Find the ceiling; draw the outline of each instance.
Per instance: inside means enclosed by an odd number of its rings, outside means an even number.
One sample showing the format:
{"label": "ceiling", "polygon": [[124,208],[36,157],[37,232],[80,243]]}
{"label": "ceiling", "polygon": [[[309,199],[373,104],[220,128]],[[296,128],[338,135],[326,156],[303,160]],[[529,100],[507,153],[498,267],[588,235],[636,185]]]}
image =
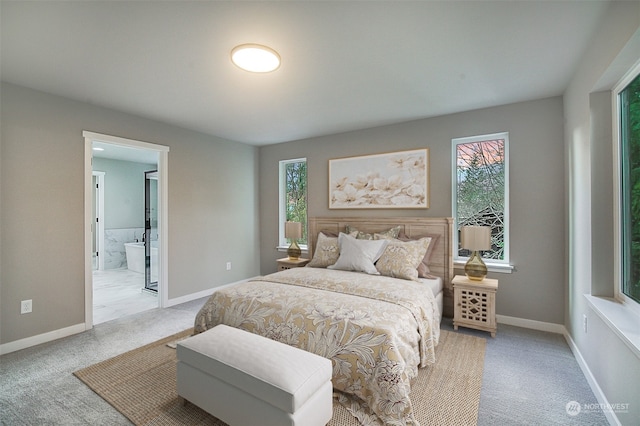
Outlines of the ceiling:
{"label": "ceiling", "polygon": [[[1,76],[4,81],[252,145],[264,145],[378,126],[562,94],[599,22],[612,2],[603,0],[527,1],[246,1],[1,1]],[[244,43],[261,43],[276,49],[282,57],[282,67],[270,74],[253,74],[240,70],[229,61],[231,48]]]}

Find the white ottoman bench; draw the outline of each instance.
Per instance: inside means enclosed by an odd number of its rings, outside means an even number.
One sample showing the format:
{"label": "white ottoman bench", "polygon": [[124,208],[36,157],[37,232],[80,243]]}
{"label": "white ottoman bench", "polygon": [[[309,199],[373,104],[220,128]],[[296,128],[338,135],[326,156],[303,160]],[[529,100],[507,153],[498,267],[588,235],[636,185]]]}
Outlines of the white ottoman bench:
{"label": "white ottoman bench", "polygon": [[224,325],[220,325],[177,343],[177,389],[178,395],[232,426],[324,426],[332,417],[332,365],[330,360],[303,350],[242,330]]}

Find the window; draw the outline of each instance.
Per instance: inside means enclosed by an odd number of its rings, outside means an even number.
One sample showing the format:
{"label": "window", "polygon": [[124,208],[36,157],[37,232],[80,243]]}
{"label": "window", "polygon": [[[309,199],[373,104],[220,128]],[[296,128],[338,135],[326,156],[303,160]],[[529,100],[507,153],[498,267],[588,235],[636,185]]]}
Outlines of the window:
{"label": "window", "polygon": [[286,221],[300,222],[302,225],[303,237],[297,242],[301,247],[306,246],[307,242],[307,169],[306,158],[285,160],[280,161],[279,169],[280,183],[280,203],[279,226],[279,246],[284,247],[288,247],[290,242],[285,239],[284,234],[284,225]]}
{"label": "window", "polygon": [[[452,139],[453,153],[452,210],[455,222],[455,229],[470,225],[491,227],[492,250],[484,251],[482,255],[490,270],[492,265],[509,264],[508,169],[508,132],[487,135]],[[465,261],[471,253],[459,247],[459,232],[454,234],[454,244],[458,249],[454,257],[459,262]],[[499,266],[493,270],[500,270]]]}
{"label": "window", "polygon": [[632,80],[624,80],[617,94],[618,101],[617,110],[620,174],[620,218],[621,266],[621,281],[618,295],[623,299],[629,298],[640,303],[640,77],[639,70],[636,69]]}

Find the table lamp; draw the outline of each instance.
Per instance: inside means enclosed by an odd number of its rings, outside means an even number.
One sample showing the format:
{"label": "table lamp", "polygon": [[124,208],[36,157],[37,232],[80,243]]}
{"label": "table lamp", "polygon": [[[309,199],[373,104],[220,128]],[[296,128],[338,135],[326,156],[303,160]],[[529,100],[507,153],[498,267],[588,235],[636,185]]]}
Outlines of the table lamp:
{"label": "table lamp", "polygon": [[301,250],[297,243],[297,239],[302,238],[302,224],[298,222],[291,222],[287,221],[285,224],[285,238],[290,239],[291,243],[287,251],[289,259],[296,260],[301,256]]}
{"label": "table lamp", "polygon": [[467,278],[474,281],[482,281],[485,277],[487,273],[487,268],[481,257],[479,250],[491,250],[491,227],[483,226],[463,226],[461,229],[461,247],[472,252],[464,268]]}

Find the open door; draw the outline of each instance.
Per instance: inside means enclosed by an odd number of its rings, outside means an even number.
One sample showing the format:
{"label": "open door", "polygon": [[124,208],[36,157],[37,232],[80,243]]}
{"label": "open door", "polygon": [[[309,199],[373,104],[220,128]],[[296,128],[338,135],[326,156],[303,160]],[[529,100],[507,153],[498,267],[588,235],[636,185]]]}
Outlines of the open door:
{"label": "open door", "polygon": [[157,170],[145,172],[145,227],[144,236],[145,258],[145,291],[158,292],[158,195],[158,183]]}

